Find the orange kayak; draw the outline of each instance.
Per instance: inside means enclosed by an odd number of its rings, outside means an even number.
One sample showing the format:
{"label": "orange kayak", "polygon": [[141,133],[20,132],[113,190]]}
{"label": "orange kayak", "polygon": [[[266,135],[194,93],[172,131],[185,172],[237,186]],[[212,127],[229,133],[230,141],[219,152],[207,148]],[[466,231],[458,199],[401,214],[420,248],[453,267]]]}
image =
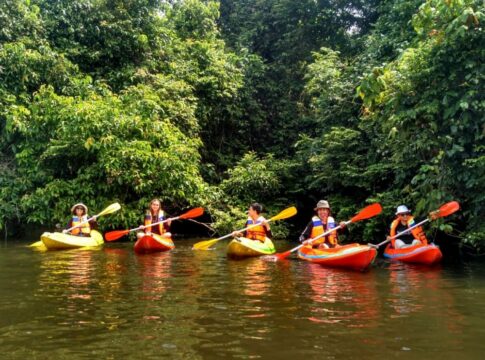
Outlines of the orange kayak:
{"label": "orange kayak", "polygon": [[375,248],[365,245],[355,243],[353,244],[345,245],[334,248],[326,249],[315,249],[305,246],[299,249],[298,254],[298,258],[308,261],[319,264],[326,267],[333,267],[344,268],[362,271],[369,267],[374,260],[377,254],[377,250]]}
{"label": "orange kayak", "polygon": [[155,233],[150,235],[146,235],[137,240],[134,246],[134,251],[138,253],[142,253],[161,252],[172,250],[175,246],[171,238],[163,238]]}
{"label": "orange kayak", "polygon": [[394,260],[397,260],[405,262],[422,264],[429,265],[435,264],[441,260],[442,254],[438,246],[434,244],[430,244],[428,245],[418,245],[410,247],[398,249],[392,248],[390,244],[386,248],[384,252],[384,257]]}

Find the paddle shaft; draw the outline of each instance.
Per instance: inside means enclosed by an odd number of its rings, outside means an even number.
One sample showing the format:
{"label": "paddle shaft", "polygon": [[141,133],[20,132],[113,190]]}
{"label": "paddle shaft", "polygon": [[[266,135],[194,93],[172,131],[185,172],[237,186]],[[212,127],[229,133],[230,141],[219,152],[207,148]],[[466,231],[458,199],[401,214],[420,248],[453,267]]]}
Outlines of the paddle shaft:
{"label": "paddle shaft", "polygon": [[[261,225],[259,224],[254,224],[239,230],[235,230],[238,232],[246,231],[247,230],[255,227]],[[218,241],[228,238],[232,236],[232,233],[230,233],[228,234],[216,239]],[[273,221],[272,220],[272,219],[268,219],[267,222]]]}
{"label": "paddle shaft", "polygon": [[100,215],[96,215],[82,222],[75,226],[65,230],[65,232],[69,232],[83,225],[84,224],[85,224],[93,220],[99,216]]}
{"label": "paddle shaft", "polygon": [[376,245],[372,245],[374,246],[377,248],[378,248],[385,244],[389,242],[393,239],[397,238],[402,235],[409,233],[412,230],[430,221],[430,219],[428,218],[424,220],[417,224],[416,224],[402,232],[395,235]]}
{"label": "paddle shaft", "polygon": [[[340,226],[339,224],[338,226],[323,233],[311,239],[305,241],[306,243],[307,244],[302,244],[292,249],[287,253],[290,254],[293,252],[294,252],[304,246],[312,243],[316,240],[328,235],[333,232],[338,230],[342,228],[341,224]],[[350,224],[352,221],[350,220],[348,221],[346,221],[345,224],[346,225]]]}
{"label": "paddle shaft", "polygon": [[173,221],[178,219],[181,217],[179,216],[171,218],[169,218],[149,225],[143,225],[137,228],[129,230],[131,231],[129,232],[137,230],[142,230],[148,227],[154,226],[160,224],[162,224],[169,221]]}
{"label": "paddle shaft", "polygon": [[75,226],[68,229],[64,230],[66,233],[72,231],[72,230],[81,226],[84,224],[96,219],[98,217],[118,211],[120,207],[119,203],[113,203],[98,214],[82,222]]}

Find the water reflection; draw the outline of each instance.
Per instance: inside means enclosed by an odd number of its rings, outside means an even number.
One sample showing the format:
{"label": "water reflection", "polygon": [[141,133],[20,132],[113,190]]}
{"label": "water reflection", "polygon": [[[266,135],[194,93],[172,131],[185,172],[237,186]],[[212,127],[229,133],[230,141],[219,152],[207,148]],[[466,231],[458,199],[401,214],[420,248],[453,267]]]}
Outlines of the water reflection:
{"label": "water reflection", "polygon": [[[39,254],[41,258],[38,290],[35,294],[44,306],[36,315],[44,327],[50,328],[49,335],[53,342],[59,346],[63,341],[64,337],[69,337],[76,333],[85,335],[92,329],[96,328],[98,324],[96,320],[96,306],[95,297],[100,292],[95,280],[99,262],[96,258],[96,251],[84,250],[69,250],[71,251],[50,252]],[[51,314],[51,316],[41,316],[44,311]],[[86,339],[96,335],[93,332]]]}
{"label": "water reflection", "polygon": [[406,264],[398,262],[391,262],[388,268],[389,272],[390,293],[389,298],[390,306],[392,309],[391,317],[401,317],[423,309],[423,307],[431,301],[439,301],[440,293],[438,286],[442,277],[442,270],[441,266],[436,266],[432,267]]}
{"label": "water reflection", "polygon": [[136,254],[136,260],[137,268],[141,281],[141,300],[154,301],[162,299],[169,286],[168,280],[171,278],[172,252],[158,252],[160,253],[142,254]]}
{"label": "water reflection", "polygon": [[363,273],[338,269],[331,269],[320,266],[316,264],[307,264],[306,274],[311,291],[309,295],[313,302],[310,307],[311,316],[307,318],[313,322],[333,324],[338,323],[343,323],[350,327],[370,327],[375,325],[375,322],[379,315],[377,309],[379,300],[375,285],[376,281],[375,276],[373,272]]}
{"label": "water reflection", "polygon": [[0,251],[0,299],[0,343],[7,357],[14,359],[37,358],[85,358],[95,356],[103,358],[218,358],[222,357],[297,358],[413,358],[442,359],[461,354],[463,358],[480,358],[483,351],[485,300],[485,268],[461,269],[419,267],[396,263],[373,268],[367,273],[329,269],[297,260],[266,262],[260,259],[228,261],[223,250],[193,253],[190,244],[182,243],[170,253],[136,256],[131,245],[119,243],[98,251],[33,252],[27,248]]}

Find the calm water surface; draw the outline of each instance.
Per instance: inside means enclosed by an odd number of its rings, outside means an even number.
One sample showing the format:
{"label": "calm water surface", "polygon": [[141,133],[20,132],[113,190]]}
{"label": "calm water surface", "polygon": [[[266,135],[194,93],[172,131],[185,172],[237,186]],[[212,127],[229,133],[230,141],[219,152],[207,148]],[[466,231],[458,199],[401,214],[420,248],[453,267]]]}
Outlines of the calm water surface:
{"label": "calm water surface", "polygon": [[[191,251],[194,241],[180,240],[173,252],[148,255],[135,255],[131,243],[109,243],[102,250],[92,251],[75,250],[52,252],[37,252],[19,243],[4,243],[0,249],[0,346],[2,359],[30,359],[89,358],[116,359],[133,358],[154,359],[162,357],[181,359],[217,358],[332,359],[483,359],[485,348],[485,266],[478,264],[443,265],[429,268],[389,263],[381,259],[366,273],[327,269],[295,259],[276,263],[255,259],[236,261],[227,259],[221,243],[215,251]],[[285,242],[276,243],[277,248],[284,250],[290,246]]]}

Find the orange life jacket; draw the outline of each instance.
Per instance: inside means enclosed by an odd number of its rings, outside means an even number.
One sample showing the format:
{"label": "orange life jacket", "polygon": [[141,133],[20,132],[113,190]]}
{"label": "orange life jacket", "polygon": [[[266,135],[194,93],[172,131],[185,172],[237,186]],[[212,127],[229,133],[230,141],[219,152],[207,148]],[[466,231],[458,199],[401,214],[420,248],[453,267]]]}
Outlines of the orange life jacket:
{"label": "orange life jacket", "polygon": [[[322,234],[327,231],[336,227],[335,221],[333,217],[329,216],[327,219],[327,224],[324,224],[318,216],[314,216],[312,219],[313,227],[310,236],[312,239]],[[312,242],[312,246],[318,245],[320,244],[327,243],[333,246],[337,245],[337,235],[335,231],[324,237],[318,239]]]}
{"label": "orange life jacket", "polygon": [[[413,235],[415,239],[420,240],[423,245],[427,245],[428,243],[427,239],[423,230],[421,226],[418,226],[410,231],[412,235]],[[401,221],[397,218],[392,222],[391,226],[390,235],[392,237],[396,235],[396,229],[400,222]],[[410,215],[407,221],[407,228],[411,227],[416,224],[415,223],[414,218]],[[393,247],[395,247],[395,239],[392,239],[391,242]]]}
{"label": "orange life jacket", "polygon": [[256,225],[246,231],[246,237],[253,240],[258,240],[262,242],[264,242],[266,238],[266,229],[262,222],[266,219],[265,218],[261,216],[255,221],[253,221],[253,219],[249,217],[246,224],[247,226]]}
{"label": "orange life jacket", "polygon": [[[91,231],[91,228],[89,222],[87,222],[75,228],[71,231],[72,236],[73,235],[78,235],[81,233],[85,235],[89,235]],[[78,216],[74,216],[72,217],[72,221],[71,223],[72,227],[76,226],[87,220],[87,216],[83,216],[79,218]]]}
{"label": "orange life jacket", "polygon": [[[144,225],[148,227],[145,228],[145,232],[152,232],[152,227],[150,226],[152,223],[156,223],[165,220],[164,212],[161,209],[158,214],[158,218],[156,217],[155,216],[152,222],[152,217],[151,213],[146,214],[145,217]],[[163,235],[165,231],[164,224],[162,223],[163,224],[158,224],[159,234]]]}

